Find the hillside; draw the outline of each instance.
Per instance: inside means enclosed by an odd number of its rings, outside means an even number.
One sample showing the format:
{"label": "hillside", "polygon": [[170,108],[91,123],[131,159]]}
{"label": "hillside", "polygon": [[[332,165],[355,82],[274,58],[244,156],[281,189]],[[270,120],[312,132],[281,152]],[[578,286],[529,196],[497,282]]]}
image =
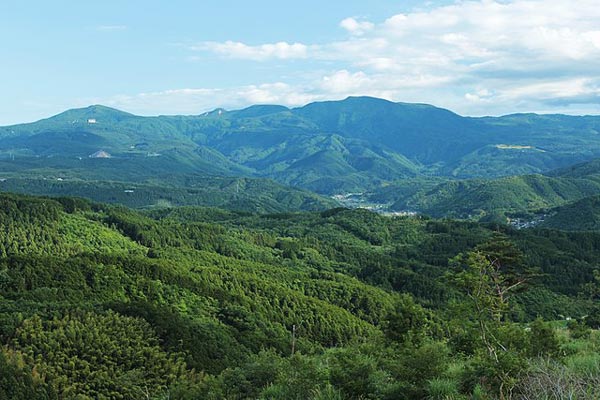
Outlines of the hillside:
{"label": "hillside", "polygon": [[553,171],[545,175],[524,175],[490,179],[444,180],[437,178],[421,178],[398,181],[362,195],[361,199],[366,203],[384,204],[392,211],[407,211],[418,212],[437,217],[448,216],[452,217],[502,221],[507,213],[531,212],[556,207],[600,193],[600,165],[597,160],[567,168]]}
{"label": "hillside", "polygon": [[22,178],[8,177],[0,181],[0,190],[4,192],[56,196],[75,196],[100,202],[123,205],[135,208],[144,208],[190,206],[208,206],[240,211],[268,213],[279,212],[324,210],[339,205],[336,201],[326,198],[305,190],[283,186],[270,180],[257,178],[235,178],[189,175],[185,177],[156,177],[146,183],[97,180],[84,180],[71,176],[71,171],[66,171],[58,176],[51,172],[47,172],[47,178]]}
{"label": "hillside", "polygon": [[[154,175],[185,175],[191,173],[225,176],[268,177],[283,183],[331,194],[372,190],[399,179],[433,175],[460,178],[493,177],[544,172],[600,157],[600,118],[526,114],[480,118],[463,117],[446,110],[423,104],[394,103],[376,98],[352,97],[342,101],[319,102],[292,109],[280,106],[253,106],[243,110],[229,111],[220,109],[195,116],[140,117],[102,106],[71,110],[50,118],[33,123],[0,128],[0,156],[3,160],[2,171],[68,167],[78,169],[84,178],[117,180],[148,179]],[[108,159],[90,159],[89,156],[101,150],[111,155]]]}
{"label": "hillside", "polygon": [[[575,366],[584,359],[595,365],[587,347],[570,342],[570,353],[559,352],[553,330],[541,320],[530,323],[532,334],[522,325],[536,317],[557,318],[559,314],[576,317],[596,313],[593,301],[576,295],[591,281],[600,259],[600,236],[594,233],[567,233],[552,231],[515,231],[494,225],[412,218],[388,218],[363,210],[334,209],[323,212],[261,215],[195,207],[154,210],[145,213],[71,198],[54,199],[2,194],[0,198],[0,312],[0,394],[5,398],[49,399],[70,398],[195,398],[284,399],[423,398],[438,392],[441,380],[463,395],[501,392],[506,374],[511,378],[511,390],[522,391],[537,372],[523,368],[541,356]],[[468,285],[470,268],[477,268],[478,253],[501,258],[507,278],[535,272],[539,278],[507,304],[506,320],[497,326],[491,316],[473,321]],[[495,332],[518,364],[498,365],[488,356],[478,331],[479,322]],[[596,375],[582,389],[594,394]],[[577,366],[570,369],[578,377]]]}
{"label": "hillside", "polygon": [[600,196],[591,196],[569,204],[549,210],[545,213],[543,221],[539,223],[540,227],[559,229],[570,231],[595,231],[600,230]]}

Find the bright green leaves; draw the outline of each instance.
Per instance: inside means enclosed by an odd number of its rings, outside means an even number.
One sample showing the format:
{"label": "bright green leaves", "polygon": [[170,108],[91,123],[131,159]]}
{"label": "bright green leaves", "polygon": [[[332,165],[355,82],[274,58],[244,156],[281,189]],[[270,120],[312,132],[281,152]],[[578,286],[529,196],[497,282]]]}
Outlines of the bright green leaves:
{"label": "bright green leaves", "polygon": [[33,364],[42,374],[47,375],[60,397],[68,397],[77,394],[84,394],[92,397],[105,396],[116,398],[140,398],[145,390],[156,395],[170,384],[183,376],[185,372],[185,367],[178,353],[167,354],[159,346],[158,340],[151,326],[143,320],[136,318],[124,317],[113,312],[101,314],[82,312],[75,312],[46,322],[37,317],[26,320],[16,332],[12,344],[17,349],[24,354],[28,364]]}

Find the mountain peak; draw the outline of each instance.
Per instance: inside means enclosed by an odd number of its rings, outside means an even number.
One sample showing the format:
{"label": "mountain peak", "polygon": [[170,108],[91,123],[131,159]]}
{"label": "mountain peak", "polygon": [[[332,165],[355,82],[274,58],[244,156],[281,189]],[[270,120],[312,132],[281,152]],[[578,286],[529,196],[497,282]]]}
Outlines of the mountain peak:
{"label": "mountain peak", "polygon": [[341,101],[342,102],[369,102],[383,104],[395,104],[391,101],[386,99],[369,96],[348,96],[348,97]]}
{"label": "mountain peak", "polygon": [[[116,114],[132,116],[135,115],[118,109],[103,105],[99,104],[95,104],[86,107],[69,109],[65,113],[69,112],[78,113],[86,113],[109,114]],[[60,115],[62,114],[57,114]]]}
{"label": "mountain peak", "polygon": [[102,121],[119,121],[128,118],[136,117],[135,115],[113,108],[102,105],[92,105],[87,107],[71,109],[49,118],[49,120],[59,121],[63,120],[83,122],[87,122],[92,124],[99,123]]}
{"label": "mountain peak", "polygon": [[125,114],[132,115],[134,115],[115,108],[99,104],[95,104],[81,109],[86,110],[93,112],[107,112]]}

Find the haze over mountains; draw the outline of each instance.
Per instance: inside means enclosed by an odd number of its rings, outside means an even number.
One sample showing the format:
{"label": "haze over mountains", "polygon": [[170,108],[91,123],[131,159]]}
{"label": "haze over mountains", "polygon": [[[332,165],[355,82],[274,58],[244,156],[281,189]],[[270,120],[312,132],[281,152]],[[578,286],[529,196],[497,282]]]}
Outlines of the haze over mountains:
{"label": "haze over mountains", "polygon": [[[496,203],[478,204],[487,201],[482,191],[501,192],[508,187],[530,196],[521,202],[523,207],[552,206],[598,193],[599,185],[580,178],[541,177],[490,179],[516,175],[544,173],[600,157],[600,116],[515,114],[501,117],[470,118],[429,105],[397,103],[371,97],[350,97],[345,100],[313,103],[294,109],[273,105],[259,105],[236,111],[219,109],[199,115],[143,117],[98,105],[66,111],[51,118],[28,124],[0,127],[0,170],[5,176],[35,178],[50,176],[83,180],[132,182],[186,187],[190,176],[207,176],[269,178],[282,184],[310,190],[325,195],[370,191],[380,202],[393,204],[394,209],[413,209],[439,215],[454,211],[455,215],[465,216],[478,209],[498,208]],[[399,189],[410,178],[419,192],[406,193]],[[470,179],[464,183],[445,182],[449,180]],[[450,210],[458,201],[462,208]],[[520,208],[511,204],[500,209]],[[553,189],[542,191],[544,184]],[[104,157],[90,157],[98,152]],[[436,190],[436,197],[426,191]],[[459,191],[463,198],[454,197]]]}

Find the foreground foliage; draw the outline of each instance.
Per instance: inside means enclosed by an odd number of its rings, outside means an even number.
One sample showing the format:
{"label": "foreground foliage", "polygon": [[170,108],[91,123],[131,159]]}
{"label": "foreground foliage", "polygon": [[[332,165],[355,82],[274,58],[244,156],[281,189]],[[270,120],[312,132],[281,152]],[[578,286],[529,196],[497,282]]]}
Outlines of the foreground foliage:
{"label": "foreground foliage", "polygon": [[[0,224],[0,398],[31,399],[85,398],[158,399],[388,399],[545,398],[570,393],[579,398],[596,398],[600,368],[597,300],[600,289],[596,267],[600,259],[600,234],[550,231],[514,231],[504,226],[411,217],[387,218],[362,210],[333,209],[323,212],[261,215],[195,207],[155,210],[144,213],[70,198],[54,199],[1,194]],[[548,323],[569,316],[572,321]]]}

